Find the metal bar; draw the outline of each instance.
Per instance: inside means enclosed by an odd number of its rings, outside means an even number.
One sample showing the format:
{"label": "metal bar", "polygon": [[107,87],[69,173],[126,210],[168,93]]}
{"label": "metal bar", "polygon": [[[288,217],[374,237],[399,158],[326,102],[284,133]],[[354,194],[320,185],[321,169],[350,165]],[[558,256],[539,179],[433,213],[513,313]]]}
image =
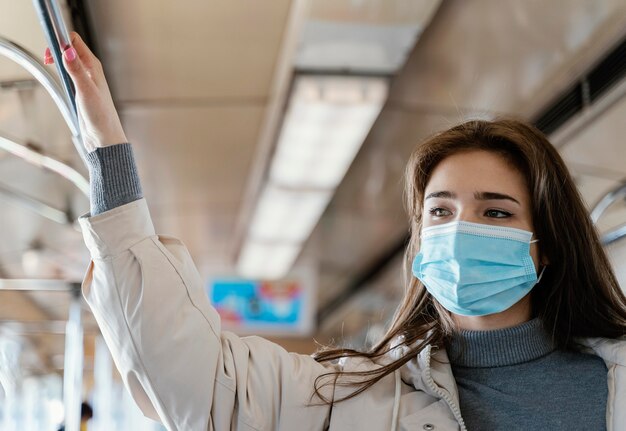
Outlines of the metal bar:
{"label": "metal bar", "polygon": [[1,55],[13,61],[22,67],[32,75],[44,88],[52,98],[68,126],[73,136],[80,136],[78,121],[69,102],[64,95],[62,90],[59,85],[42,64],[30,53],[26,49],[15,43],[5,38],[0,36],[0,55]]}
{"label": "metal bar", "polygon": [[38,86],[38,82],[34,79],[15,79],[13,80],[8,80],[0,81],[0,89],[5,90],[30,90]]}
{"label": "metal bar", "polygon": [[56,37],[62,50],[69,48],[71,44],[69,33],[59,6],[57,1],[53,0],[45,0],[45,2],[51,15],[50,15]]}
{"label": "metal bar", "polygon": [[23,193],[7,188],[0,184],[0,195],[6,199],[14,202],[50,220],[60,224],[67,225],[67,224],[72,225],[72,221],[68,218],[68,213],[60,210]]}
{"label": "metal bar", "polygon": [[63,280],[47,279],[0,279],[0,290],[25,291],[36,291],[59,292],[67,292],[73,290],[72,283]]}
{"label": "metal bar", "polygon": [[[32,321],[16,320],[0,320],[0,327],[9,329],[12,333],[21,335],[28,334],[46,334],[65,335],[67,322],[64,320],[36,320]],[[100,333],[96,326],[88,328],[84,328],[83,332],[92,335],[99,335]]]}
{"label": "metal bar", "polygon": [[601,198],[598,202],[593,208],[591,212],[590,216],[594,224],[596,224],[600,218],[608,208],[620,198],[626,199],[626,183],[624,183],[619,185],[615,188],[611,190]]}
{"label": "metal bar", "polygon": [[65,178],[77,187],[85,196],[89,197],[89,181],[81,174],[70,166],[50,157],[37,152],[29,148],[25,145],[19,143],[14,140],[0,135],[0,149],[7,151],[33,165],[38,167],[47,169]]}
{"label": "metal bar", "polygon": [[93,424],[96,431],[106,431],[115,429],[114,410],[113,408],[114,392],[113,367],[111,355],[105,342],[102,336],[98,336],[95,341],[94,372],[93,405],[94,413]]}
{"label": "metal bar", "polygon": [[44,0],[32,0],[39,19],[45,37],[55,62],[55,65],[61,79],[62,85],[68,100],[73,108],[74,115],[76,115],[76,108],[74,96],[74,89],[70,78],[64,68],[62,58],[63,51],[69,46],[69,37],[64,23],[60,15],[56,15],[54,11],[59,9],[50,4],[55,2]]}
{"label": "metal bar", "polygon": [[33,0],[43,31],[55,62],[55,66],[60,77],[61,81],[73,122],[75,126],[76,133],[73,132],[72,140],[74,145],[85,165],[87,165],[86,158],[86,151],[83,145],[80,131],[75,98],[75,91],[71,79],[64,67],[62,59],[62,52],[70,46],[70,39],[69,34],[56,0]]}
{"label": "metal bar", "polygon": [[606,246],[610,245],[626,237],[626,224],[622,225],[609,231],[603,234],[601,240],[602,244]]}
{"label": "metal bar", "polygon": [[43,333],[60,335],[64,335],[66,331],[66,321],[59,320],[51,321],[53,320],[39,321],[24,321],[0,320],[0,326],[4,328],[9,328],[13,333],[20,334],[39,334]]}
{"label": "metal bar", "polygon": [[64,366],[64,375],[63,390],[65,413],[65,427],[66,431],[80,431],[80,417],[82,390],[82,383],[84,363],[83,332],[81,310],[80,286],[73,285],[73,297],[69,312],[69,316],[66,327]]}

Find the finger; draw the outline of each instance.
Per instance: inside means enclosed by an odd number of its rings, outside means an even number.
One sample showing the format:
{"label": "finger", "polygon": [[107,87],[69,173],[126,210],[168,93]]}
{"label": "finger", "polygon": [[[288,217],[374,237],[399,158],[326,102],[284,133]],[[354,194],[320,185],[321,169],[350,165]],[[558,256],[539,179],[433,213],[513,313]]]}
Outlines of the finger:
{"label": "finger", "polygon": [[99,61],[82,39],[78,33],[72,31],[70,34],[70,38],[72,47],[74,47],[84,66],[85,67],[90,70],[95,68],[99,66]]}
{"label": "finger", "polygon": [[44,56],[44,64],[48,65],[54,63],[54,60],[51,54],[50,48],[46,48]]}
{"label": "finger", "polygon": [[93,92],[96,88],[96,86],[83,64],[74,47],[70,47],[63,52],[63,63],[75,86],[77,91],[86,95]]}

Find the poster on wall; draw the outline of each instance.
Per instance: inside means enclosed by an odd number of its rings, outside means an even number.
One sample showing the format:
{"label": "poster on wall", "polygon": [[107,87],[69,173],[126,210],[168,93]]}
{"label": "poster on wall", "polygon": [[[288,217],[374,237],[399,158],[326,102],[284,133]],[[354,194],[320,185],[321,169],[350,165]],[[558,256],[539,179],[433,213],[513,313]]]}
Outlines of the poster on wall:
{"label": "poster on wall", "polygon": [[209,281],[207,290],[211,302],[220,315],[223,328],[240,333],[250,333],[268,335],[305,335],[311,332],[313,325],[313,311],[311,294],[307,283],[302,280],[294,279],[275,281],[261,281],[232,278],[217,278]]}

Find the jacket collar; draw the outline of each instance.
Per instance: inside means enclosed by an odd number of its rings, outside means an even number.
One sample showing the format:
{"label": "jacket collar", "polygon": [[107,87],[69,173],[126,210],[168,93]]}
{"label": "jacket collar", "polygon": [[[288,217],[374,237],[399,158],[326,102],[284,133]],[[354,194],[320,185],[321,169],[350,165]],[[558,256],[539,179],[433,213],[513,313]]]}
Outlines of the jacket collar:
{"label": "jacket collar", "polygon": [[413,386],[415,389],[423,391],[432,396],[439,398],[440,396],[433,388],[432,384],[448,392],[453,400],[458,401],[458,391],[446,350],[444,349],[438,349],[431,346],[427,346],[414,358],[405,364],[400,370],[402,379],[406,383]]}
{"label": "jacket collar", "polygon": [[590,352],[595,354],[603,359],[608,367],[615,364],[621,366],[626,366],[626,337],[618,339],[590,338],[581,339],[580,342],[589,349]]}

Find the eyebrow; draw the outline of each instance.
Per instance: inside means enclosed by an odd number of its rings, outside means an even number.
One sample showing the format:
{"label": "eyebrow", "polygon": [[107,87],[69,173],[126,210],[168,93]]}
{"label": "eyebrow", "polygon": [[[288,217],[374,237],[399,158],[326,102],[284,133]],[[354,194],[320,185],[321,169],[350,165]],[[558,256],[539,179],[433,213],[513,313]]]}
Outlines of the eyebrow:
{"label": "eyebrow", "polygon": [[[494,192],[474,192],[474,198],[477,200],[509,200],[519,205],[521,205],[518,200],[506,194]],[[433,198],[456,199],[456,194],[449,191],[438,191],[428,194],[425,198],[425,200]]]}

